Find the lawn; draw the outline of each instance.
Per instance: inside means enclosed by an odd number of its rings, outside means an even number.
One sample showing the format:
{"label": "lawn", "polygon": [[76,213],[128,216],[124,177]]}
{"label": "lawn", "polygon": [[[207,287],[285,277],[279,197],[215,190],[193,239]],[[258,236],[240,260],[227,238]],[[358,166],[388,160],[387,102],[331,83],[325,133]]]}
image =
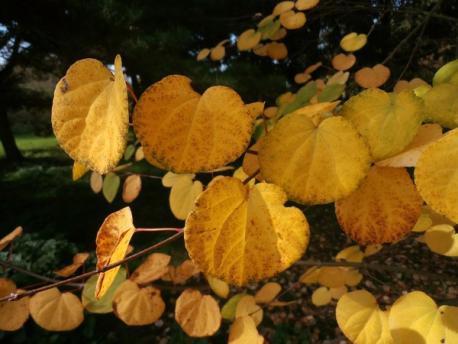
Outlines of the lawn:
{"label": "lawn", "polygon": [[[40,137],[32,135],[15,135],[16,142],[19,148],[25,157],[29,157],[32,155],[36,157],[41,157],[40,152],[47,152],[47,154],[51,153],[55,150],[57,150],[57,142],[55,137]],[[4,159],[5,155],[4,149],[2,145],[0,145],[0,159]]]}

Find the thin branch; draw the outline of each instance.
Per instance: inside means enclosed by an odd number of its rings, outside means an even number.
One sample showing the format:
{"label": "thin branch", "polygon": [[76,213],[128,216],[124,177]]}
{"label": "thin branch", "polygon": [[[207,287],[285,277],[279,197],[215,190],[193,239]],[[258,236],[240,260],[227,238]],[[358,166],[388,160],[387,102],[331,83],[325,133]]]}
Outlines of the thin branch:
{"label": "thin branch", "polygon": [[[175,234],[162,241],[144,249],[125,258],[117,262],[106,266],[100,269],[87,272],[64,280],[49,284],[39,288],[29,290],[20,294],[12,293],[4,297],[0,298],[0,302],[7,301],[12,301],[20,299],[24,297],[32,295],[38,292],[65,285],[69,285],[71,283],[85,279],[97,274],[102,273],[121,265],[134,260],[151,252],[176,240],[183,236],[183,231]],[[5,262],[1,261],[2,265]]]}
{"label": "thin branch", "polygon": [[[21,273],[35,278],[42,281],[54,283],[60,282],[60,281],[38,274],[18,266],[8,261],[6,261],[0,260],[0,265],[5,269],[11,269]],[[69,283],[70,286],[76,287],[80,287],[80,284],[75,284]]]}
{"label": "thin branch", "polygon": [[168,232],[166,231],[172,232],[179,233],[183,231],[183,228],[136,228],[135,232]]}
{"label": "thin branch", "polygon": [[152,179],[161,180],[162,178],[163,177],[152,175],[139,173],[131,172],[127,172],[122,175],[137,175],[143,177]]}
{"label": "thin branch", "polygon": [[254,173],[250,175],[244,180],[243,179],[243,184],[246,185],[248,183],[259,174],[260,170],[258,168]]}
{"label": "thin branch", "polygon": [[139,102],[138,101],[138,99],[134,92],[134,91],[131,85],[127,82],[126,83],[127,89],[130,96],[131,96],[135,103]]}

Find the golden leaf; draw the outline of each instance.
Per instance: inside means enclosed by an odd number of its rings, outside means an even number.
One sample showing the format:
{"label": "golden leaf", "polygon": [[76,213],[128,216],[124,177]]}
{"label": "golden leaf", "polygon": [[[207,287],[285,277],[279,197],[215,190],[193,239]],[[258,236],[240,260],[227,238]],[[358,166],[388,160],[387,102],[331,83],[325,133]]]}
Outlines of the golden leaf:
{"label": "golden leaf", "polygon": [[394,156],[384,160],[379,161],[375,164],[379,166],[404,167],[415,167],[418,160],[420,156],[427,146],[433,142],[437,141],[442,135],[442,128],[437,124],[423,124],[419,129],[416,135],[409,145],[400,153]]}
{"label": "golden leaf", "polygon": [[222,298],[227,298],[229,294],[230,290],[229,286],[226,282],[214,277],[208,276],[206,276],[209,285],[213,292],[217,295]]}
{"label": "golden leaf", "polygon": [[216,177],[210,183],[207,188],[198,198],[194,209],[187,218],[184,231],[185,243],[188,253],[196,265],[205,273],[224,280],[229,283],[237,285],[243,285],[252,280],[258,280],[269,277],[284,270],[301,257],[309,241],[309,228],[306,218],[299,209],[292,207],[287,208],[282,205],[286,202],[286,196],[280,187],[272,184],[260,183],[252,187],[246,186],[238,179],[229,177]]}
{"label": "golden leaf", "polygon": [[18,226],[11,232],[2,238],[0,240],[0,251],[4,249],[6,247],[18,237],[22,235],[23,229],[21,226]]}
{"label": "golden leaf", "polygon": [[93,192],[97,194],[98,193],[101,191],[102,191],[103,185],[103,178],[100,174],[96,172],[92,172],[91,174],[90,181],[90,186]]}
{"label": "golden leaf", "polygon": [[458,98],[455,96],[458,92],[458,85],[448,84],[440,84],[435,86],[425,93],[423,97],[425,107],[426,117],[431,120],[447,128],[456,128],[458,125]]}
{"label": "golden leaf", "polygon": [[89,169],[84,165],[76,161],[73,163],[72,174],[72,180],[75,181],[79,179],[84,176]]}
{"label": "golden leaf", "polygon": [[174,284],[183,284],[190,278],[200,273],[200,271],[194,264],[191,260],[187,259],[181,263],[178,267],[170,266],[166,274],[162,276],[162,280],[170,281]]}
{"label": "golden leaf", "polygon": [[63,277],[68,277],[74,274],[85,262],[89,257],[90,254],[86,252],[81,252],[83,253],[77,253],[73,258],[73,263],[65,267],[54,272],[57,275]]}
{"label": "golden leaf", "polygon": [[272,302],[278,295],[281,291],[282,288],[281,285],[275,282],[269,282],[262,286],[260,290],[258,290],[254,297],[257,304],[266,304]]}
{"label": "golden leaf", "polygon": [[77,61],[68,69],[66,74],[58,83],[55,88],[52,111],[52,123],[54,132],[60,145],[72,159],[101,174],[105,174],[116,166],[123,155],[125,149],[129,118],[128,109],[127,89],[123,74],[121,58],[118,54],[115,60],[115,76],[99,61],[94,59],[85,59]]}
{"label": "golden leaf", "polygon": [[347,196],[355,190],[366,175],[371,162],[369,152],[365,143],[350,123],[344,118],[337,116],[325,119],[317,125],[311,117],[320,116],[321,112],[310,108],[306,111],[301,110],[282,118],[263,140],[258,156],[262,174],[265,179],[282,187],[290,199],[301,203],[312,204],[325,204]]}
{"label": "golden leaf", "polygon": [[374,296],[365,290],[358,290],[347,293],[340,298],[337,304],[336,311],[336,317],[339,327],[348,339],[349,338],[354,344],[390,344],[394,343],[389,330],[388,321],[388,312],[381,311]]}
{"label": "golden leaf", "polygon": [[285,59],[288,55],[288,51],[286,45],[283,43],[276,42],[272,42],[265,45],[267,54],[270,58],[276,60],[280,60]]}
{"label": "golden leaf", "polygon": [[413,90],[419,87],[424,86],[429,86],[425,81],[419,78],[414,78],[409,81],[405,80],[399,80],[395,85],[392,92],[399,93],[405,90]]}
{"label": "golden leaf", "polygon": [[165,304],[161,296],[160,290],[151,286],[141,288],[134,282],[130,280],[125,280],[117,289],[113,298],[113,310],[116,316],[129,326],[138,326],[151,324],[157,321],[163,313],[165,309]]}
{"label": "golden leaf", "polygon": [[181,178],[173,185],[170,193],[169,202],[170,208],[172,212],[176,218],[181,220],[185,220],[192,209],[195,201],[197,197],[201,194],[203,190],[203,184],[199,181],[193,181],[191,176],[188,178]]}
{"label": "golden leaf", "polygon": [[458,256],[458,235],[455,231],[454,227],[450,225],[446,224],[436,225],[430,228],[425,232],[424,237],[425,242],[432,252],[447,256]]}
{"label": "golden leaf", "polygon": [[53,288],[38,293],[32,296],[29,304],[31,316],[38,325],[48,331],[70,331],[78,327],[84,321],[84,309],[78,297],[69,292],[61,293],[57,288]]}
{"label": "golden leaf", "polygon": [[228,344],[264,344],[264,339],[258,332],[254,320],[249,316],[244,316],[236,319],[231,326],[229,330],[229,335]]}
{"label": "golden leaf", "polygon": [[356,63],[356,59],[355,55],[351,54],[345,54],[341,53],[334,56],[331,62],[333,67],[334,68],[339,71],[345,71],[351,68]]}
{"label": "golden leaf", "polygon": [[223,86],[210,87],[201,96],[191,88],[191,80],[183,76],[173,75],[165,78],[149,87],[141,96],[135,108],[133,118],[134,128],[137,136],[141,142],[147,159],[151,156],[165,166],[178,173],[185,173],[201,171],[210,171],[226,165],[240,156],[247,148],[253,129],[254,119],[237,93],[231,89]]}
{"label": "golden leaf", "polygon": [[376,88],[382,86],[389,78],[391,74],[390,69],[385,66],[381,64],[377,64],[371,68],[369,67],[365,67],[359,70],[355,74],[355,80],[358,85],[364,88]]}
{"label": "golden leaf", "polygon": [[319,276],[320,274],[320,270],[318,267],[314,266],[312,267],[311,267],[302,274],[299,280],[302,283],[307,284],[311,284],[318,283]]}
{"label": "golden leaf", "polygon": [[122,196],[123,200],[125,203],[129,203],[135,200],[138,196],[139,195],[142,188],[142,183],[141,178],[139,175],[133,174],[134,175],[129,175],[125,180],[123,186]]}
{"label": "golden leaf", "polygon": [[249,29],[245,31],[238,37],[237,42],[237,47],[239,51],[245,51],[253,49],[260,42],[261,38],[261,33],[256,31],[253,29]]}
{"label": "golden leaf", "polygon": [[294,1],[282,1],[278,3],[277,3],[273,10],[272,14],[275,16],[280,15],[285,12],[289,11],[294,8]]}
{"label": "golden leaf", "polygon": [[310,9],[318,5],[318,4],[320,0],[297,0],[295,4],[295,7],[299,10],[301,11]]}
{"label": "golden leaf", "polygon": [[326,305],[330,303],[332,297],[330,291],[327,287],[320,287],[314,291],[311,298],[312,302],[315,306],[322,306]]}
{"label": "golden leaf", "polygon": [[418,343],[455,343],[458,339],[458,322],[456,316],[458,311],[458,307],[445,306],[437,307],[436,303],[429,296],[422,292],[418,291],[413,291],[399,298],[393,305],[390,310],[389,319],[389,326],[395,343],[403,344]]}
{"label": "golden leaf", "polygon": [[200,50],[197,56],[196,55],[196,60],[199,61],[201,61],[205,59],[209,56],[210,52],[210,49],[206,48],[205,48],[201,50]]}
{"label": "golden leaf", "polygon": [[211,49],[210,54],[210,59],[213,61],[218,61],[224,58],[224,57],[226,53],[225,48],[222,44]]}
{"label": "golden leaf", "polygon": [[[19,329],[24,325],[27,320],[29,316],[29,297],[24,297],[20,299],[15,301],[8,301],[0,302],[0,331],[15,331]],[[7,296],[12,293],[16,293],[20,294],[23,290],[17,290],[14,282],[8,279],[4,278],[0,278],[0,298]]]}
{"label": "golden leaf", "polygon": [[335,259],[338,261],[355,262],[357,263],[362,261],[364,257],[364,253],[363,253],[358,245],[353,245],[342,250],[336,255]]}
{"label": "golden leaf", "polygon": [[355,96],[351,97],[343,106],[341,114],[346,118],[351,121],[358,131],[366,140],[370,148],[372,156],[376,161],[391,157],[401,152],[415,137],[423,119],[423,109],[421,101],[411,92],[405,91],[398,94],[388,93],[378,89],[368,89]]}
{"label": "golden leaf", "polygon": [[214,298],[209,295],[202,295],[198,290],[186,289],[181,294],[176,301],[175,312],[175,318],[178,323],[185,333],[192,337],[204,337],[213,335],[219,328],[221,324],[221,319],[220,308]]}
{"label": "golden leaf", "polygon": [[[135,231],[133,223],[131,210],[128,206],[122,209],[109,215],[104,221],[97,233],[96,242],[97,270],[99,270],[111,264],[118,262],[124,258],[131,238]],[[100,272],[96,288],[96,298],[101,298],[106,292],[115,278],[120,266],[101,273]]]}
{"label": "golden leaf", "polygon": [[280,22],[285,29],[292,30],[298,29],[302,27],[303,27],[306,22],[306,17],[304,13],[302,12],[295,12],[292,10],[284,12],[280,15]]}
{"label": "golden leaf", "polygon": [[454,129],[446,134],[441,138],[427,147],[419,158],[415,171],[415,182],[419,192],[427,204],[435,211],[446,216],[454,222],[458,223],[458,193],[454,191],[458,189],[458,174],[454,173],[458,168],[458,151],[456,148],[458,144],[458,129]]}
{"label": "golden leaf", "polygon": [[263,316],[263,311],[261,307],[257,305],[254,297],[250,295],[245,295],[239,300],[236,307],[235,318],[243,317],[248,316],[252,317],[256,326],[258,326],[262,322]]}
{"label": "golden leaf", "polygon": [[364,34],[358,34],[355,32],[351,32],[343,37],[340,42],[340,45],[342,49],[348,52],[353,52],[359,50],[366,45],[367,41],[367,36]]}
{"label": "golden leaf", "polygon": [[354,240],[361,244],[378,244],[398,241],[411,231],[421,214],[422,200],[405,168],[377,167],[373,166],[367,177],[359,188],[349,196],[336,202],[336,212],[337,218],[344,232]]}
{"label": "golden leaf", "polygon": [[171,259],[171,256],[161,253],[153,253],[147,257],[145,261],[131,274],[130,279],[131,280],[139,285],[143,285],[159,279],[168,272],[169,268],[169,264]]}
{"label": "golden leaf", "polygon": [[332,298],[332,299],[339,300],[342,296],[348,292],[348,288],[345,286],[339,286],[341,287],[329,288],[329,292]]}

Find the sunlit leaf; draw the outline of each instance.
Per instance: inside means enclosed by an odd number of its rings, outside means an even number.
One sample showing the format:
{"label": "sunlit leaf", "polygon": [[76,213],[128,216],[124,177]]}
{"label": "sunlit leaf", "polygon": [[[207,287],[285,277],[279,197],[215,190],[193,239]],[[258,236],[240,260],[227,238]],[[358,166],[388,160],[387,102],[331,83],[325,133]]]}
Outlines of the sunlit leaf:
{"label": "sunlit leaf", "polygon": [[199,181],[193,181],[191,177],[187,178],[180,178],[172,187],[170,194],[169,200],[170,208],[175,217],[181,220],[185,220],[192,209],[195,201],[197,197],[201,194],[203,190],[203,184]]}
{"label": "sunlit leaf", "polygon": [[[27,320],[29,316],[29,297],[24,297],[20,299],[15,301],[8,301],[0,302],[0,331],[15,331],[19,329],[24,325]],[[14,282],[8,279],[4,278],[0,278],[0,298],[4,297],[12,293],[21,293],[23,290],[17,290]]]}
{"label": "sunlit leaf", "polygon": [[292,10],[284,12],[280,15],[280,22],[285,29],[292,30],[298,29],[302,27],[303,27],[306,22],[306,17],[304,13],[302,12],[295,12]]}
{"label": "sunlit leaf", "polygon": [[66,74],[58,83],[55,88],[52,111],[52,123],[54,132],[60,145],[72,159],[101,174],[106,173],[114,168],[123,155],[125,149],[129,118],[128,109],[127,89],[123,73],[121,59],[119,55],[115,59],[115,76],[99,61],[94,59],[83,59],[76,62],[68,69]]}
{"label": "sunlit leaf", "polygon": [[365,138],[369,145],[374,160],[380,160],[388,158],[401,152],[414,138],[418,130],[423,119],[423,109],[421,101],[411,92],[405,91],[398,94],[388,93],[378,89],[368,89],[351,98],[344,104],[341,114],[346,118],[351,121],[361,135]]}
{"label": "sunlit leaf", "polygon": [[336,255],[335,259],[338,261],[355,262],[357,263],[362,261],[364,257],[364,253],[363,253],[358,245],[353,245],[342,250]]}
{"label": "sunlit leaf", "polygon": [[288,11],[289,11],[294,8],[294,1],[282,1],[278,3],[277,3],[273,10],[272,14],[276,16]]}
{"label": "sunlit leaf", "polygon": [[341,53],[334,56],[331,62],[333,67],[337,70],[341,71],[345,71],[351,68],[356,62],[356,57],[352,54],[345,54]]}
{"label": "sunlit leaf", "polygon": [[285,59],[288,55],[288,51],[286,46],[284,43],[276,42],[272,42],[267,44],[266,45],[266,49],[267,55],[271,58],[275,60],[280,60]]}
{"label": "sunlit leaf", "polygon": [[366,144],[348,121],[341,117],[330,117],[317,124],[308,116],[307,111],[291,114],[281,119],[274,128],[266,136],[263,142],[258,155],[262,175],[265,179],[282,187],[290,199],[301,203],[312,204],[320,204],[329,203],[348,195],[356,189],[368,171],[370,163],[370,156]]}
{"label": "sunlit leaf", "polygon": [[73,163],[72,174],[72,180],[75,181],[83,177],[89,169],[84,165],[76,161]]}
{"label": "sunlit leaf", "polygon": [[386,83],[389,78],[391,74],[390,69],[385,66],[381,64],[378,64],[372,67],[366,67],[362,68],[355,73],[355,80],[358,85],[364,88],[376,88],[381,86]]}
{"label": "sunlit leaf", "polygon": [[134,282],[140,285],[147,284],[151,282],[159,279],[169,271],[169,265],[171,258],[169,255],[161,253],[153,253],[147,257],[145,261],[133,272],[129,278]]}
{"label": "sunlit leaf", "polygon": [[216,177],[208,186],[206,190],[197,198],[195,207],[186,220],[184,232],[186,248],[190,256],[197,266],[205,273],[224,280],[229,283],[237,285],[242,285],[250,281],[269,277],[287,268],[295,261],[301,257],[308,243],[309,235],[308,224],[304,215],[299,209],[292,207],[285,208],[286,195],[277,185],[262,183],[255,184],[252,188],[244,185],[239,179],[228,177]]}
{"label": "sunlit leaf", "polygon": [[447,83],[453,84],[458,86],[458,59],[456,59],[442,66],[435,74],[433,78],[433,85],[435,86],[440,84]]}
{"label": "sunlit leaf", "polygon": [[200,271],[194,264],[191,260],[188,259],[184,261],[178,266],[176,267],[170,265],[167,273],[161,277],[166,281],[170,281],[175,284],[184,284],[187,280],[196,275],[200,273]]}
{"label": "sunlit leaf", "polygon": [[455,96],[458,92],[458,85],[450,84],[439,84],[428,91],[423,97],[425,108],[427,118],[447,128],[456,128],[458,125],[458,98]]}
{"label": "sunlit leaf", "polygon": [[215,294],[222,298],[227,298],[230,292],[229,285],[225,282],[217,278],[209,276],[207,276],[207,280],[210,287]]}
{"label": "sunlit leaf", "polygon": [[318,4],[320,0],[297,0],[295,4],[295,7],[299,10],[301,11],[310,9],[318,5]]}
{"label": "sunlit leaf", "polygon": [[261,33],[256,31],[253,29],[249,29],[245,31],[238,37],[237,42],[237,48],[241,51],[245,51],[253,49],[260,41],[261,39]]}
{"label": "sunlit leaf", "polygon": [[264,343],[264,339],[258,332],[254,320],[249,316],[244,316],[236,319],[229,329],[229,335],[228,344],[260,344]]}
{"label": "sunlit leaf", "polygon": [[323,306],[328,304],[331,300],[331,295],[330,290],[326,287],[320,287],[314,291],[311,298],[312,302],[315,306]]}
{"label": "sunlit leaf", "polygon": [[255,295],[255,300],[257,304],[264,304],[272,302],[278,295],[281,291],[282,288],[281,285],[275,282],[270,282],[265,284],[259,289]]}
{"label": "sunlit leaf", "polygon": [[231,297],[224,305],[221,310],[221,315],[223,319],[229,320],[231,321],[235,319],[235,317],[237,305],[241,298],[247,294],[240,293]]}
{"label": "sunlit leaf", "polygon": [[429,85],[423,80],[419,78],[414,78],[409,81],[405,80],[399,80],[395,85],[393,89],[394,93],[399,93],[405,90],[415,90],[415,89],[420,87],[425,86],[429,87]]}
{"label": "sunlit leaf", "polygon": [[341,39],[340,44],[341,48],[346,51],[349,52],[353,52],[359,50],[366,45],[367,41],[367,36],[364,34],[358,34],[355,32],[353,32],[346,35]]}
{"label": "sunlit leaf", "polygon": [[236,318],[247,316],[253,317],[254,322],[257,327],[262,321],[263,317],[263,311],[261,307],[257,305],[254,297],[250,295],[246,295],[241,298],[237,304],[235,315],[235,319]]}

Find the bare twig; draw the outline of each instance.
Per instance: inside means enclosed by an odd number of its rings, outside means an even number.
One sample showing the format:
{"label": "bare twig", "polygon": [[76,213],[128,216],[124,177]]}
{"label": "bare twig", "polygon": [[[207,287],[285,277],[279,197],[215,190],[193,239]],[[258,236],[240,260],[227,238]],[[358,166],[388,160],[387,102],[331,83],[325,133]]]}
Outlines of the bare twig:
{"label": "bare twig", "polygon": [[172,232],[179,233],[183,231],[183,228],[136,228],[135,232],[168,232],[166,231]]}
{"label": "bare twig", "polygon": [[[106,266],[100,269],[95,270],[84,273],[64,280],[55,282],[41,287],[29,290],[20,294],[16,293],[12,293],[4,297],[0,298],[0,302],[7,301],[12,301],[20,299],[24,297],[32,295],[38,292],[65,285],[69,285],[74,282],[86,279],[94,275],[105,272],[116,267],[126,263],[132,261],[174,241],[182,237],[183,235],[183,231],[181,231],[164,240],[129,256],[115,263]],[[0,261],[2,265],[6,262]]]}
{"label": "bare twig", "polygon": [[249,180],[251,180],[257,176],[260,171],[258,168],[254,173],[250,175],[244,180],[243,179],[243,184],[245,185],[251,181]]}

